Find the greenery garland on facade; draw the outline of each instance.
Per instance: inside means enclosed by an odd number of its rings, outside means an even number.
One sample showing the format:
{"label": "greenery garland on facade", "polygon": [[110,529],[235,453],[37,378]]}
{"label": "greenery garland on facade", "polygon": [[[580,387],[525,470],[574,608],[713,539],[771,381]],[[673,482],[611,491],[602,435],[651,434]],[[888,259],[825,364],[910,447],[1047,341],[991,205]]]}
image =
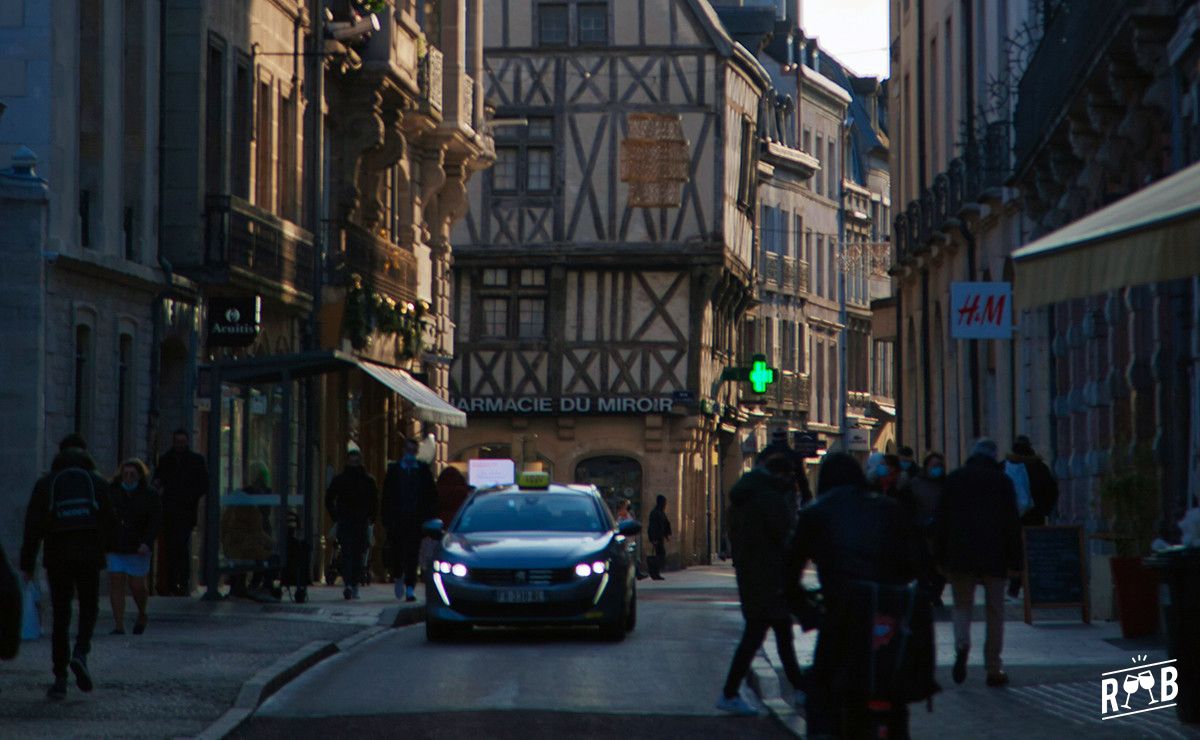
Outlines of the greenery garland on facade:
{"label": "greenery garland on facade", "polygon": [[360,275],[354,273],[351,277],[351,285],[347,292],[345,317],[343,324],[345,333],[355,350],[361,350],[369,345],[371,333],[377,333],[396,336],[401,340],[400,356],[406,360],[420,356],[429,305],[424,301],[398,303],[390,297],[376,293],[369,283],[365,283]]}

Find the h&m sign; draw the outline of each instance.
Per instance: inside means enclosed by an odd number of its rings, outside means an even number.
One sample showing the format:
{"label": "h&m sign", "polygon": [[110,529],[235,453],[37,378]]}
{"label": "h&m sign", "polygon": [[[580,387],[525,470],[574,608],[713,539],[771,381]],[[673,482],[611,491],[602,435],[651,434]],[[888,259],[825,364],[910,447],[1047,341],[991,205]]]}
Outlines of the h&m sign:
{"label": "h&m sign", "polygon": [[949,318],[952,339],[1011,339],[1013,326],[1012,301],[1012,284],[1005,282],[959,282],[951,284],[951,306]]}
{"label": "h&m sign", "polygon": [[208,318],[207,347],[246,347],[255,343],[261,331],[261,296],[254,295],[238,297],[213,297],[209,299],[207,308]]}
{"label": "h&m sign", "polygon": [[675,401],[670,397],[596,397],[588,396],[526,397],[493,397],[457,398],[453,402],[458,409],[469,414],[664,414],[670,412]]}

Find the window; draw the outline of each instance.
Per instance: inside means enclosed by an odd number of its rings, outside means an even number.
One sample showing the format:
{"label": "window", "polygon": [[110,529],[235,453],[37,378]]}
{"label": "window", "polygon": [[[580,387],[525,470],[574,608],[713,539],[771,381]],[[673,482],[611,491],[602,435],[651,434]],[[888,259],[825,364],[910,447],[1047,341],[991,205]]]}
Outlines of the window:
{"label": "window", "polygon": [[483,318],[483,335],[490,337],[505,337],[508,333],[508,300],[503,298],[490,298],[482,300]]}
{"label": "window", "polygon": [[254,91],[249,58],[239,54],[235,71],[233,99],[233,122],[231,164],[231,190],[233,195],[245,199],[250,198],[250,180],[251,142],[253,138],[252,119]]}
{"label": "window", "polygon": [[528,149],[527,183],[527,192],[546,192],[551,190],[553,162],[553,153],[552,149],[541,147]]}
{"label": "window", "polygon": [[568,44],[569,20],[568,6],[564,4],[543,4],[538,7],[539,37],[539,44],[543,46],[564,46]]}
{"label": "window", "polygon": [[928,109],[930,113],[928,120],[935,122],[930,128],[930,143],[931,157],[930,166],[935,173],[941,166],[939,142],[939,128],[936,124],[939,101],[938,96],[938,82],[937,65],[939,60],[937,40],[935,36],[930,42],[929,55],[928,87],[929,91]]}
{"label": "window", "polygon": [[836,154],[836,144],[832,138],[828,141],[827,148],[827,163],[828,161],[827,173],[829,178],[828,187],[828,194],[830,198],[837,198],[840,190],[838,175],[839,163]]}
{"label": "window", "polygon": [[812,130],[806,126],[803,131],[802,140],[802,150],[807,153],[812,154]]}
{"label": "window", "polygon": [[272,183],[271,179],[272,169],[272,88],[270,80],[259,80],[258,87],[256,116],[255,197],[255,206],[269,210],[272,202]]}
{"label": "window", "polygon": [[497,147],[497,161],[492,170],[492,190],[497,193],[512,194],[522,193],[543,194],[553,191],[554,177],[553,119],[545,117],[529,118],[529,124],[523,129],[515,127],[505,127],[496,134],[501,137]]}
{"label": "window", "polygon": [[838,292],[837,271],[836,240],[832,234],[827,238],[827,254],[826,265],[828,272],[828,297],[835,300],[839,298]]}
{"label": "window", "polygon": [[504,268],[485,268],[480,275],[478,291],[481,297],[481,323],[480,338],[497,339],[544,339],[546,335],[546,270],[535,268],[523,268],[515,270]]}
{"label": "window", "polygon": [[607,14],[607,5],[602,3],[590,3],[578,5],[578,44],[583,45],[603,45],[608,43]]}
{"label": "window", "polygon": [[954,121],[955,117],[954,105],[953,62],[953,46],[952,42],[953,18],[948,18],[945,23],[944,48],[944,89],[945,104],[944,108],[947,156],[948,159],[953,158],[954,154],[956,133]]}
{"label": "window", "polygon": [[[816,185],[815,189],[818,195],[824,195],[824,185],[822,173],[818,173],[814,178]],[[816,136],[816,148],[814,155],[820,158],[823,148],[823,143],[824,139],[822,134],[818,133]],[[822,167],[828,172],[831,163],[827,161],[822,163]]]}
{"label": "window", "polygon": [[125,241],[124,250],[126,260],[137,261],[141,256],[141,247],[136,228],[138,220],[135,215],[141,211],[144,193],[146,140],[145,133],[145,17],[135,0],[124,0],[122,17],[123,23],[123,121],[122,125],[124,142],[122,162],[125,209],[123,223]]}
{"label": "window", "polygon": [[815,366],[815,388],[817,404],[816,414],[818,422],[824,422],[827,418],[826,411],[828,398],[825,375],[825,346],[823,341],[817,340],[814,360]]}
{"label": "window", "polygon": [[517,190],[517,186],[519,149],[515,147],[497,147],[497,159],[492,171],[492,186],[494,192],[511,192]]}
{"label": "window", "polygon": [[491,268],[483,270],[483,285],[486,287],[507,287],[509,282],[508,273],[508,269],[496,268]]}
{"label": "window", "polygon": [[75,330],[75,345],[74,368],[73,431],[86,436],[90,429],[92,393],[92,331],[90,326],[79,324]]}
{"label": "window", "polygon": [[751,209],[753,205],[753,191],[756,180],[755,171],[755,132],[753,122],[745,116],[742,121],[741,132],[741,153],[740,174],[737,197],[738,205],[745,209]]}
{"label": "window", "polygon": [[103,208],[95,207],[91,196],[100,192],[104,178],[104,95],[106,87],[103,83],[105,64],[109,61],[104,53],[106,32],[111,33],[114,29],[106,28],[104,6],[101,0],[82,0],[78,5],[78,34],[79,62],[78,93],[78,140],[80,204],[80,237],[81,247],[93,248],[100,239],[93,238],[103,233]]}
{"label": "window", "polygon": [[117,405],[116,435],[118,460],[124,460],[132,456],[133,452],[132,442],[133,438],[132,420],[134,415],[133,352],[133,336],[124,333],[120,335],[118,350]]}
{"label": "window", "polygon": [[815,294],[824,298],[825,294],[824,284],[825,278],[825,273],[822,267],[824,259],[824,235],[816,234],[815,256],[813,265],[813,269],[815,276]]}
{"label": "window", "polygon": [[295,101],[293,97],[284,95],[280,92],[278,112],[279,149],[277,161],[278,171],[276,192],[278,199],[277,214],[283,218],[295,221],[295,184],[298,179],[295,154],[296,140],[295,111]]}
{"label": "window", "polygon": [[792,236],[789,248],[789,256],[798,260],[802,260],[806,258],[803,252],[803,246],[802,242],[803,236],[803,218],[799,213],[793,215],[793,229]]}
{"label": "window", "polygon": [[541,298],[520,298],[518,304],[518,338],[543,338],[545,333],[545,300]]}
{"label": "window", "polygon": [[205,188],[208,193],[223,193],[225,188],[224,177],[226,157],[225,148],[224,65],[224,43],[214,37],[209,40],[206,76],[205,127]]}

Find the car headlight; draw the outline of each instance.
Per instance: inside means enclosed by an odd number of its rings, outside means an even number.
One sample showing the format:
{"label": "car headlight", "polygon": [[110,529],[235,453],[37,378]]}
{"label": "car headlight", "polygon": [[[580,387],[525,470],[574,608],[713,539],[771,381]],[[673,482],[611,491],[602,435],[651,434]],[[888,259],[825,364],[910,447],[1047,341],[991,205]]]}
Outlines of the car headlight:
{"label": "car headlight", "polygon": [[435,572],[447,575],[453,575],[460,578],[466,577],[468,570],[466,566],[460,563],[452,563],[440,560],[433,560],[433,570]]}
{"label": "car headlight", "polygon": [[580,577],[588,577],[592,575],[600,575],[607,571],[607,562],[598,560],[590,563],[580,563],[575,566],[575,574]]}

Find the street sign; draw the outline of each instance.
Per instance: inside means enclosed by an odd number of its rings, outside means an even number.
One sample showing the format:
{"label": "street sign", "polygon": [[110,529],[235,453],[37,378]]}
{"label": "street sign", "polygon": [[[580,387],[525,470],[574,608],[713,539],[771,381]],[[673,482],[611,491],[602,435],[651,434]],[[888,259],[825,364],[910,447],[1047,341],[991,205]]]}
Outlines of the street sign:
{"label": "street sign", "polygon": [[254,295],[235,297],[209,297],[207,306],[208,324],[207,347],[244,347],[252,345],[258,338],[261,326],[261,296]]}
{"label": "street sign", "polygon": [[847,449],[852,452],[869,452],[871,448],[870,446],[869,429],[848,429],[846,435]]}
{"label": "street sign", "polygon": [[747,380],[751,383],[752,390],[756,393],[765,393],[770,385],[774,384],[776,379],[776,370],[767,366],[765,355],[757,354],[753,356],[750,370],[747,376]]}
{"label": "street sign", "polygon": [[1012,284],[1005,282],[957,282],[951,284],[951,308],[949,318],[952,339],[1011,339],[1013,323],[1012,304]]}

